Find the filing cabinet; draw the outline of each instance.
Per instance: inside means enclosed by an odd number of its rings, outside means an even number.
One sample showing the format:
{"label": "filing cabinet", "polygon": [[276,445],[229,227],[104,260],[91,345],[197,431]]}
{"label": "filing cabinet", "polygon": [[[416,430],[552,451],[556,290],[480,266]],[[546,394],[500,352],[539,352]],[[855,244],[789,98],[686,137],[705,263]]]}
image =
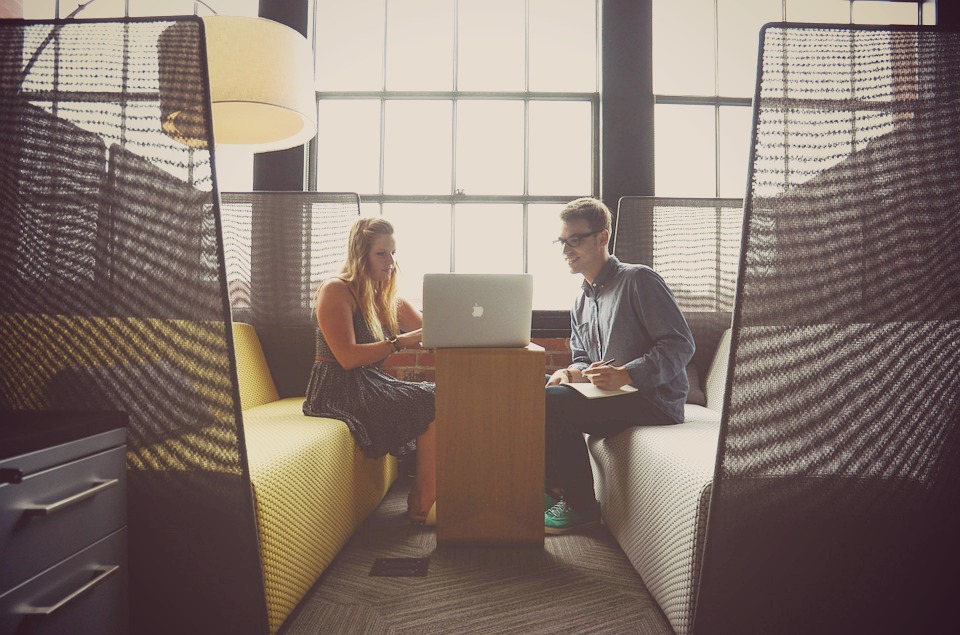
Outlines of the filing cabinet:
{"label": "filing cabinet", "polygon": [[0,601],[0,635],[81,634],[122,635],[128,632],[126,518],[126,416],[122,413],[96,413],[7,411],[0,414]]}

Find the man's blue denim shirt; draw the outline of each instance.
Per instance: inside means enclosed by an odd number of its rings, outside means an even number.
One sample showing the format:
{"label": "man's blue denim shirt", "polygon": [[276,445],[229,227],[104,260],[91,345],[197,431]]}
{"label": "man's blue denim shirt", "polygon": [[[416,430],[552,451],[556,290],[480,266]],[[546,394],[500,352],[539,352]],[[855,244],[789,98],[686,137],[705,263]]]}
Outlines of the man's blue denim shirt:
{"label": "man's blue denim shirt", "polygon": [[573,357],[573,367],[583,369],[592,362],[614,358],[614,366],[625,366],[631,377],[631,382],[640,392],[676,422],[684,420],[684,406],[689,388],[686,367],[693,355],[695,346],[692,334],[670,290],[660,275],[647,266],[623,263],[611,255],[591,285],[585,279],[582,286],[583,292],[575,301],[571,314],[571,346]]}

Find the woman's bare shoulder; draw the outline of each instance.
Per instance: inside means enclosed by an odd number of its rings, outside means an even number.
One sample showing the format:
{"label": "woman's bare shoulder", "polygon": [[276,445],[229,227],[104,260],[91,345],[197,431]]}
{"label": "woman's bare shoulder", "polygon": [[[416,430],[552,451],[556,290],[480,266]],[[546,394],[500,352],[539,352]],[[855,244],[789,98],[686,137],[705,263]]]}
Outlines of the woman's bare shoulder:
{"label": "woman's bare shoulder", "polygon": [[317,294],[319,302],[324,303],[330,302],[337,303],[345,302],[352,306],[355,302],[354,293],[348,282],[338,277],[334,277],[326,279],[322,282],[318,290]]}

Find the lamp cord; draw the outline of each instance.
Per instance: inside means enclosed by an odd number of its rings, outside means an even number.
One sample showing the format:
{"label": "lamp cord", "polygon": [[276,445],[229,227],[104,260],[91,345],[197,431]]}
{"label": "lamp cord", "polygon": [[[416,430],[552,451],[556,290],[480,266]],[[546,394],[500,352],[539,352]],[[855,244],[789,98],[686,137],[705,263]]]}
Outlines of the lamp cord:
{"label": "lamp cord", "polygon": [[[62,25],[57,25],[48,33],[44,40],[37,48],[35,52],[25,66],[21,74],[18,93],[23,91],[23,83],[29,74],[33,66],[37,61],[41,53],[54,38],[62,27]],[[69,20],[74,18],[89,6],[98,0],[87,0],[87,2],[79,3],[77,7],[64,19]],[[204,6],[215,15],[218,15],[217,11],[203,0],[193,0],[196,16],[196,5],[199,4]],[[125,17],[129,17],[129,0],[125,1]],[[60,0],[57,0],[56,8],[59,14],[59,4]]]}

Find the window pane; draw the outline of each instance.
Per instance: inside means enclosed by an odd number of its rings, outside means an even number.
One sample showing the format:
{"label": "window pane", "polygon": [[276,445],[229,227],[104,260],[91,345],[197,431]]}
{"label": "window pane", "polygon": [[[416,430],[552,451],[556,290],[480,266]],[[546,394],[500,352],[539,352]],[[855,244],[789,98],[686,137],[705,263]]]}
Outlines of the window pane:
{"label": "window pane", "polygon": [[386,102],[384,181],[384,192],[390,194],[451,194],[451,164],[452,160],[451,101],[394,100]]}
{"label": "window pane", "polygon": [[696,197],[715,197],[715,119],[713,106],[668,105],[660,104],[655,106],[655,191],[657,196]]}
{"label": "window pane", "polygon": [[[259,0],[205,0],[206,4],[210,6],[218,15],[242,16],[255,17],[259,15]],[[176,15],[193,14],[194,0],[152,0],[153,4],[163,4],[167,11],[166,15]],[[200,4],[197,10],[200,16],[208,15],[212,13]],[[132,16],[134,7],[143,3],[136,0],[130,0],[130,11]],[[179,13],[173,13],[169,11],[179,9]],[[152,14],[139,14],[140,15],[159,15],[158,13]]]}
{"label": "window pane", "polygon": [[[56,18],[56,0],[32,0],[25,3],[21,2],[22,8],[22,16],[26,19],[52,19]],[[77,2],[64,2],[61,2],[61,16],[64,17],[69,14],[71,8],[76,8]]]}
{"label": "window pane", "polygon": [[360,207],[360,216],[365,217],[375,217],[381,215],[380,204],[375,202],[365,202],[361,200]]}
{"label": "window pane", "polygon": [[750,141],[752,129],[752,108],[744,106],[720,107],[719,155],[720,159],[719,171],[720,181],[720,189],[719,193],[721,197],[738,198],[745,196],[747,185],[747,170],[749,161]]}
{"label": "window pane", "polygon": [[597,88],[596,0],[530,0],[529,52],[530,90],[539,91],[595,92]]}
{"label": "window pane", "polygon": [[247,148],[240,146],[223,145],[215,147],[215,160],[219,191],[253,191],[253,160],[254,152]]}
{"label": "window pane", "polygon": [[[194,15],[196,3],[192,0],[130,0],[129,5],[129,17]],[[92,3],[85,0],[61,0],[59,14],[64,19],[82,3],[91,5],[77,15],[76,19],[111,18],[124,16],[126,0],[98,0]],[[220,15],[241,16],[258,16],[259,0],[205,0],[211,9],[199,5],[196,12],[201,16],[212,15],[213,11]],[[22,0],[24,19],[52,19],[56,17],[56,0]]]}
{"label": "window pane", "polygon": [[688,0],[682,3],[671,0],[653,0],[653,93],[664,95],[711,95],[715,93],[714,76],[714,0]]}
{"label": "window pane", "polygon": [[863,0],[853,3],[853,24],[895,24],[914,25],[918,24],[918,7],[916,3],[908,2],[868,2]]}
{"label": "window pane", "polygon": [[380,126],[380,100],[320,100],[318,114],[317,189],[321,191],[345,191],[370,194],[379,192]]}
{"label": "window pane", "polygon": [[719,94],[723,96],[752,97],[754,92],[759,45],[759,32],[764,23],[782,20],[781,0],[718,0],[718,52]]}
{"label": "window pane", "polygon": [[802,22],[844,24],[849,23],[850,13],[850,3],[836,0],[821,0],[817,1],[805,0],[786,0],[786,20],[793,22]]}
{"label": "window pane", "polygon": [[592,153],[591,104],[587,102],[533,101],[529,103],[529,193],[543,195],[589,195],[592,190]]}
{"label": "window pane", "polygon": [[[100,0],[92,4],[77,15],[75,19],[94,19],[99,18],[122,17],[124,14],[124,0]],[[86,4],[85,0],[61,0],[59,7],[59,14],[60,18],[65,18],[69,15],[81,4]],[[29,0],[23,4],[30,4]],[[190,12],[192,15],[192,8]]]}
{"label": "window pane", "polygon": [[388,203],[383,206],[384,216],[394,225],[397,248],[397,261],[400,267],[399,294],[410,301],[415,307],[422,308],[422,277],[425,272],[450,272],[450,206],[438,204],[392,204]]}
{"label": "window pane", "polygon": [[316,3],[316,29],[315,33],[316,53],[315,73],[317,89],[322,90],[381,90],[383,86],[384,16],[385,0],[350,0],[350,2],[326,1]]}
{"label": "window pane", "polygon": [[457,189],[468,195],[487,194],[521,194],[523,190],[523,101],[502,101],[472,100],[459,102],[457,108]]}
{"label": "window pane", "polygon": [[388,7],[387,24],[387,77],[386,86],[388,90],[451,90],[453,74],[453,10],[455,3],[448,0],[390,0]]}
{"label": "window pane", "polygon": [[561,233],[561,224],[559,213],[565,204],[530,204],[528,208],[528,272],[534,276],[534,294],[533,305],[536,310],[569,310],[580,288],[583,278],[579,275],[571,274],[563,258],[562,249],[552,243]]}
{"label": "window pane", "polygon": [[461,273],[523,273],[523,227],[522,204],[457,204],[455,208],[455,271]]}
{"label": "window pane", "polygon": [[520,91],[524,90],[525,22],[524,3],[513,0],[460,0],[458,12],[458,66],[457,89],[469,91]]}

